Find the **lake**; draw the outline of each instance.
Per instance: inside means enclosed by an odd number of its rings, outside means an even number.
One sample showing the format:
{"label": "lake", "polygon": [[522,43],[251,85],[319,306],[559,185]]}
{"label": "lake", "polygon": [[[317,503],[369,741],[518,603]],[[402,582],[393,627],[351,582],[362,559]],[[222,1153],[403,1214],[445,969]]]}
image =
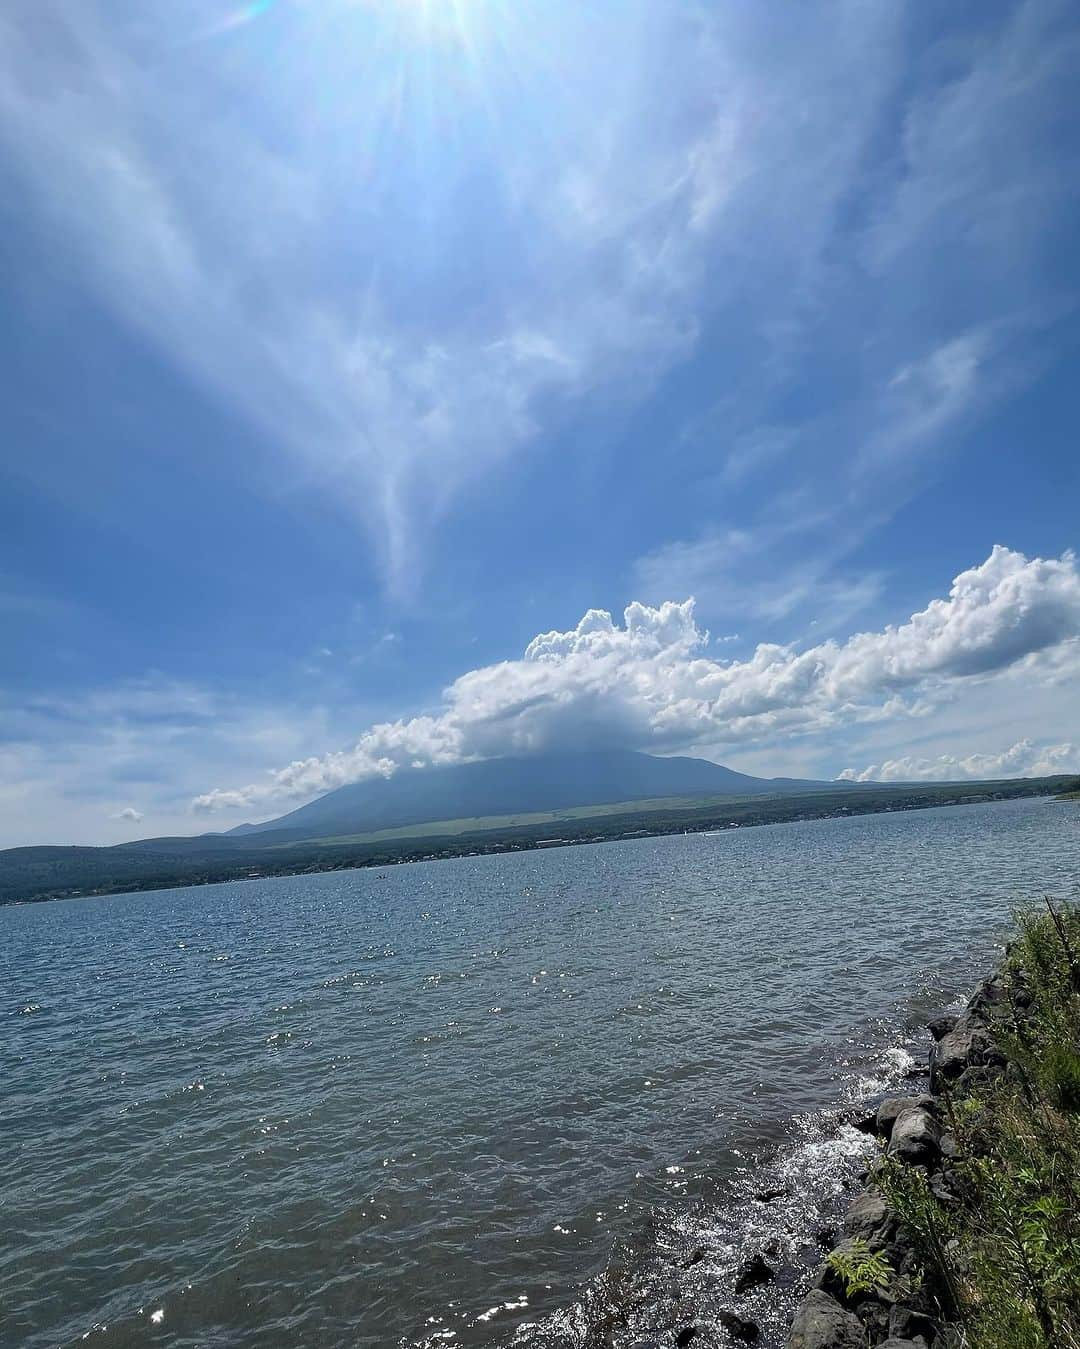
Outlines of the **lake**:
{"label": "lake", "polygon": [[[902,1080],[926,1018],[959,996],[992,961],[1016,905],[1080,896],[1080,807],[1043,799],[772,826],[0,909],[1,1125],[0,1341],[33,1349],[72,1345],[387,1346],[575,1343],[592,1282],[617,1252],[668,1279],[656,1302],[689,1297],[707,1312],[743,1239],[769,1233],[793,1259],[845,1190],[865,1143],[838,1124],[835,1106]],[[760,1311],[766,1328],[783,1312],[783,1288]],[[783,1203],[754,1198],[779,1175]]]}

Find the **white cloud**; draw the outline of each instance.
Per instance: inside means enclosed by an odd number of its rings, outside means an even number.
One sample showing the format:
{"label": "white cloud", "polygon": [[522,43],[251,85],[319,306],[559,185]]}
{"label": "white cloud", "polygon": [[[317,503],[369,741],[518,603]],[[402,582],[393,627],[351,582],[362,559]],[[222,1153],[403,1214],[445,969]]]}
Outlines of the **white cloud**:
{"label": "white cloud", "polygon": [[520,659],[469,671],[447,688],[442,706],[432,714],[371,727],[350,750],[297,761],[244,788],[206,792],[193,803],[198,811],[255,807],[275,800],[308,797],[352,781],[415,764],[435,764],[551,749],[615,745],[665,752],[697,748],[751,747],[846,726],[921,715],[963,685],[1024,673],[1029,681],[1075,679],[1080,671],[1080,574],[1074,554],[1041,560],[998,546],[983,563],[956,576],[947,598],[934,600],[903,624],[801,649],[761,643],[746,660],[719,661],[704,654],[707,636],[695,622],[693,601],[628,605],[620,625],[604,610],[589,610],[574,629],[539,634]]}
{"label": "white cloud", "polygon": [[[670,593],[693,593],[708,610],[726,618],[752,618],[758,625],[790,620],[797,612],[807,616],[820,636],[842,627],[881,597],[884,579],[877,571],[843,575],[836,565],[862,541],[874,517],[865,513],[859,526],[850,525],[850,510],[845,502],[843,526],[837,510],[816,510],[799,498],[772,504],[768,522],[709,532],[696,540],[671,542],[637,560],[633,568],[634,583],[648,600]],[[785,564],[778,560],[782,549],[795,559]]]}
{"label": "white cloud", "polygon": [[[66,275],[76,270],[111,310],[183,371],[264,433],[276,463],[254,465],[250,480],[318,482],[368,526],[391,587],[413,586],[432,527],[468,489],[555,424],[564,402],[603,392],[615,406],[640,399],[721,315],[729,335],[783,371],[831,306],[823,296],[854,279],[838,238],[896,92],[907,39],[901,10],[844,3],[796,16],[752,7],[570,7],[468,6],[465,50],[453,52],[449,27],[417,65],[418,11],[407,5],[372,6],[361,42],[353,3],[279,6],[220,41],[191,42],[215,23],[192,8],[148,0],[135,18],[111,0],[43,0],[0,13],[0,145],[60,244]],[[967,99],[915,91],[909,109],[910,171],[896,190],[899,226],[865,252],[894,254],[957,201],[943,192],[954,159],[970,164],[968,212],[990,181]],[[969,398],[981,359],[964,333],[908,334],[889,304],[874,305],[887,362],[911,371],[895,395],[928,432]],[[964,50],[981,113],[1006,61],[1016,126],[1031,120],[1010,43],[1037,47],[1045,3],[1028,3],[1035,16]],[[1043,163],[1017,130],[1016,172]]]}
{"label": "white cloud", "polygon": [[[547,33],[565,67],[557,90],[527,66],[553,140],[470,144],[426,167],[425,212],[470,175],[469,155],[491,156],[504,179],[494,200],[476,207],[522,214],[528,225],[499,239],[512,273],[485,284],[491,251],[453,216],[436,219],[424,247],[445,233],[446,246],[424,259],[397,243],[415,224],[393,216],[411,135],[457,139],[451,126],[425,126],[431,95],[407,75],[410,35],[389,6],[370,21],[390,47],[369,65],[342,37],[348,6],[318,16],[287,6],[232,40],[237,64],[203,43],[197,64],[177,58],[192,33],[161,0],[135,26],[105,0],[41,0],[33,14],[0,14],[0,144],[30,189],[28,197],[64,233],[66,256],[117,315],[207,389],[259,427],[306,481],[316,480],[368,525],[390,586],[406,590],[415,579],[425,532],[464,488],[534,438],[542,402],[617,384],[639,396],[694,340],[692,278],[699,266],[669,155],[656,155],[651,176],[625,161],[609,168],[609,145],[570,134],[576,117],[593,118],[596,78],[572,34]],[[521,107],[495,34],[484,74],[493,83],[446,117],[475,118],[491,98]],[[600,202],[605,226],[599,237],[566,210],[549,176],[576,174]],[[265,81],[256,54],[272,23],[288,29],[293,51]],[[310,66],[326,95],[310,118],[295,113],[310,90]],[[425,296],[423,321],[399,313],[403,285],[410,303]],[[478,272],[468,305],[455,292],[460,274]],[[620,17],[605,45],[635,40]],[[534,57],[536,33],[509,32]],[[653,213],[670,209],[670,226],[657,230]],[[419,209],[413,187],[402,209],[409,217]],[[630,202],[647,177],[652,186],[641,201]],[[237,101],[235,84],[246,77],[245,99]]]}
{"label": "white cloud", "polygon": [[850,768],[838,774],[841,780],[860,782],[981,780],[1047,776],[1074,772],[1080,774],[1080,747],[1069,742],[1054,744],[1037,744],[1024,738],[998,753],[973,753],[963,756],[944,754],[931,758],[906,756],[871,765],[861,770]]}
{"label": "white cloud", "polygon": [[[44,692],[21,696],[11,690],[0,694],[0,847],[40,843],[109,844],[144,835],[148,818],[159,833],[192,833],[190,801],[208,779],[244,768],[245,776],[257,774],[269,763],[285,761],[313,745],[328,746],[341,740],[342,731],[320,705],[275,704],[175,680],[148,678],[62,695]],[[123,803],[136,799],[138,808]]]}

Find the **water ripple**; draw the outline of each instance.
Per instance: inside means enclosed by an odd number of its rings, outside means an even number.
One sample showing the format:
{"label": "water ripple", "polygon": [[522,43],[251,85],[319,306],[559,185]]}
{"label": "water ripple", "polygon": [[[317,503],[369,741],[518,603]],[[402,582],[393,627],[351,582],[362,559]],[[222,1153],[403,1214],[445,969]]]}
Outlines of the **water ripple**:
{"label": "water ripple", "polygon": [[[324,1346],[573,1344],[594,1280],[615,1250],[651,1282],[645,1332],[662,1344],[672,1289],[704,1314],[746,1237],[774,1242],[793,1262],[848,1181],[861,1143],[827,1111],[841,1094],[878,1091],[907,1071],[903,1041],[984,965],[1013,905],[1047,891],[1077,895],[1080,814],[1049,802],[1019,802],[660,839],[0,910],[2,1061],[0,1296],[10,1345]],[[753,1196],[772,1184],[787,1194],[785,1217]],[[759,1309],[768,1330],[783,1309]]]}

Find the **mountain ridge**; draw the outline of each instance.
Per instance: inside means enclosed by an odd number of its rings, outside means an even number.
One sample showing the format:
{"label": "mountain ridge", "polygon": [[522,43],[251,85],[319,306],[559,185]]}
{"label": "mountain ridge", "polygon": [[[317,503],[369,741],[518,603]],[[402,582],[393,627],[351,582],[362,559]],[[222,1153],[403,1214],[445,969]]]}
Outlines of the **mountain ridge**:
{"label": "mountain ridge", "polygon": [[704,759],[686,756],[661,757],[627,749],[503,757],[429,768],[401,769],[388,778],[372,778],[337,788],[286,814],[257,824],[242,824],[228,831],[225,838],[248,838],[274,831],[307,838],[331,837],[426,823],[440,819],[481,817],[689,795],[761,795],[794,789],[835,785],[819,781],[783,778],[769,779],[748,775]]}

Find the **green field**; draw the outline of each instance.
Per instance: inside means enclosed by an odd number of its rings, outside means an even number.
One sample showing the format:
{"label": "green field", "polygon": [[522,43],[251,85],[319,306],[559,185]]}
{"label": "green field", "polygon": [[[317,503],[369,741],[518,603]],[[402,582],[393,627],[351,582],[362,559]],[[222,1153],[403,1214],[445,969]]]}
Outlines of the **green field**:
{"label": "green field", "polygon": [[[682,797],[665,797],[502,816],[470,817],[425,822],[413,825],[363,833],[301,841],[312,848],[349,846],[404,839],[431,839],[564,823],[622,815],[651,814],[685,811],[693,813],[751,802],[759,803],[792,798],[779,793],[774,795]],[[279,851],[299,846],[296,840],[270,845],[268,851]]]}

